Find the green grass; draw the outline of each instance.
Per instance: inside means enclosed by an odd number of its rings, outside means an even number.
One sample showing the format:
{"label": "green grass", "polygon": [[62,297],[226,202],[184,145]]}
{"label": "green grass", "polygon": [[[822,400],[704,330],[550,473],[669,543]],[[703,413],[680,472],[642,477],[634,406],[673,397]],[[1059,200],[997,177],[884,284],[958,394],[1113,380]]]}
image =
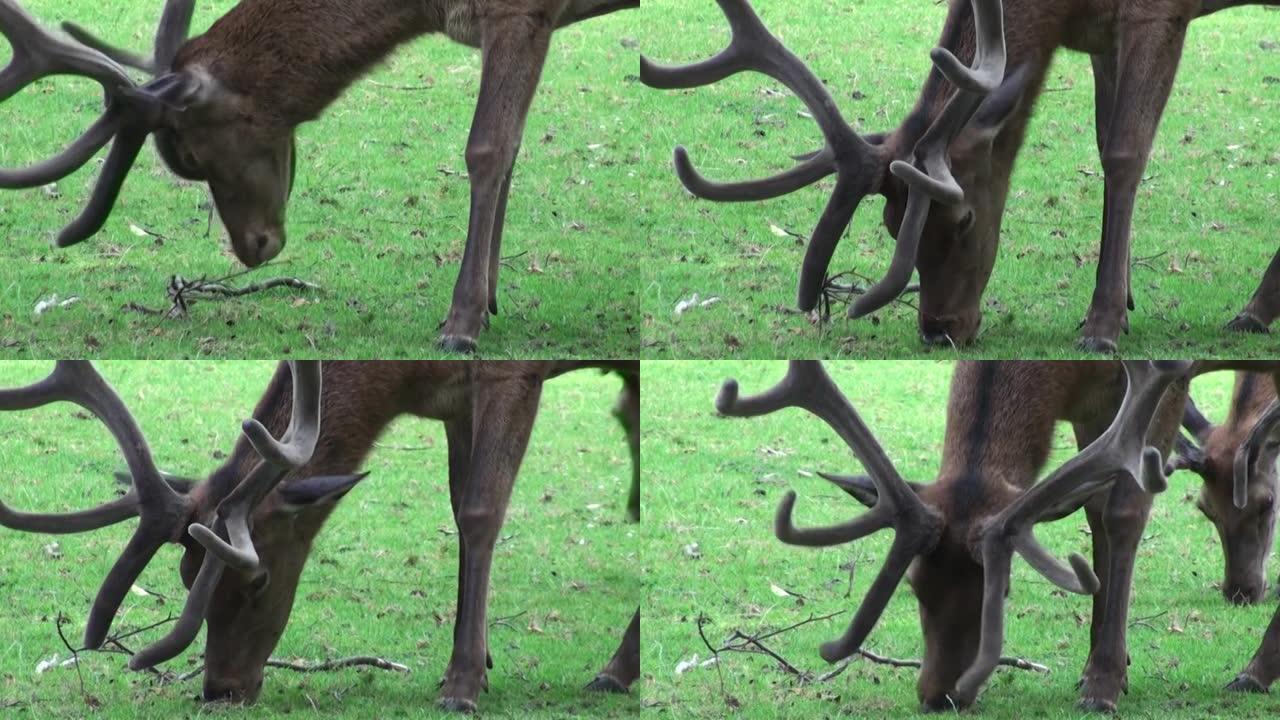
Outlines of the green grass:
{"label": "green grass", "polygon": [[[771,225],[808,237],[835,181],[763,204],[720,204],[692,199],[679,184],[669,165],[673,146],[685,144],[701,171],[717,179],[753,179],[791,166],[789,156],[821,146],[821,136],[799,101],[774,80],[751,73],[688,92],[650,91],[635,110],[663,120],[647,127],[636,190],[655,209],[648,262],[641,269],[644,354],[653,358],[749,358],[847,356],[893,358],[927,355],[955,357],[955,351],[927,351],[918,340],[915,310],[899,305],[880,311],[870,321],[850,321],[840,312],[825,334],[791,311],[804,247],[793,238],[774,235]],[[1133,269],[1136,300],[1132,334],[1121,338],[1121,349],[1135,355],[1257,356],[1275,352],[1274,338],[1235,336],[1222,329],[1252,294],[1277,247],[1273,214],[1280,197],[1280,51],[1280,13],[1252,8],[1228,11],[1192,24],[1180,73],[1140,192],[1134,225],[1133,257],[1152,258]],[[1057,54],[1015,172],[994,276],[984,298],[984,335],[963,357],[1071,357],[1092,291],[1100,236],[1103,187],[1093,130],[1093,81],[1087,56],[1063,50]],[[948,5],[928,0],[757,0],[760,17],[826,82],[845,115],[863,133],[890,130],[904,118],[918,96]],[[713,1],[646,0],[636,21],[642,53],[671,65],[711,56],[727,42],[727,25]],[[887,267],[893,244],[881,224],[882,198],[865,201],[833,260],[832,273],[852,269],[877,278]],[[674,307],[693,294],[721,298],[720,304],[676,317]]]}
{"label": "green grass", "polygon": [[[104,231],[73,249],[53,250],[49,240],[81,207],[96,175],[96,163],[59,183],[56,200],[41,190],[0,192],[0,354],[11,357],[293,357],[432,357],[437,325],[447,314],[466,234],[469,192],[463,155],[479,79],[479,54],[437,35],[411,44],[300,132],[298,178],[289,212],[289,244],[277,261],[249,277],[299,276],[324,288],[314,296],[282,290],[225,303],[198,305],[189,320],[163,322],[123,310],[130,303],[166,308],[168,277],[220,277],[239,270],[216,220],[207,238],[206,188],[176,180],[148,148],[135,168]],[[633,178],[643,160],[636,52],[623,44],[635,32],[636,12],[621,12],[558,32],[517,166],[503,251],[510,258],[500,289],[501,314],[480,342],[487,357],[634,357],[640,336],[633,256],[643,237],[633,219],[638,187]],[[40,82],[0,107],[0,167],[24,165],[51,155],[78,135],[100,112],[101,92],[91,81],[57,76]],[[72,18],[117,43],[144,48],[153,34],[161,3],[110,4],[85,0],[25,0],[24,5],[46,25]],[[199,32],[236,4],[233,0],[200,2],[192,30]],[[54,294],[81,298],[77,305],[33,319],[35,303]],[[163,243],[131,233],[131,224],[165,236]],[[8,44],[0,42],[0,63],[9,60]]]}
{"label": "green grass", "polygon": [[[647,522],[641,549],[652,570],[647,577],[644,703],[660,717],[905,717],[916,713],[915,670],[856,663],[837,679],[821,685],[799,686],[767,658],[737,654],[722,655],[723,691],[742,703],[738,712],[729,711],[713,666],[675,675],[678,662],[709,657],[698,636],[694,620],[706,614],[708,639],[717,644],[736,629],[762,632],[839,610],[845,615],[782,635],[769,645],[801,669],[825,670],[817,645],[840,635],[888,549],[888,532],[856,544],[815,551],[782,545],[772,534],[772,516],[786,488],[798,491],[798,523],[815,524],[843,521],[863,508],[808,473],[818,470],[857,472],[857,462],[824,423],[796,410],[750,420],[717,418],[711,404],[723,379],[737,377],[744,393],[762,391],[785,374],[780,362],[649,362],[644,365],[643,446]],[[1149,618],[1129,631],[1131,691],[1120,700],[1122,718],[1274,717],[1275,697],[1243,697],[1220,690],[1249,660],[1276,605],[1273,599],[1251,608],[1228,607],[1216,587],[1222,576],[1222,559],[1215,531],[1193,506],[1199,481],[1182,472],[1157,502],[1138,561],[1130,619]],[[1006,653],[1045,663],[1053,670],[1049,676],[1002,668],[991,680],[977,707],[978,717],[1077,717],[1075,684],[1088,652],[1089,600],[1057,592],[1022,563],[1015,563],[1013,590],[1008,604]],[[830,370],[906,478],[927,483],[935,478],[941,454],[950,362],[865,362],[836,364]],[[919,657],[922,647],[915,599],[904,584],[867,641],[867,648],[892,657]],[[1038,529],[1039,538],[1057,554],[1089,550],[1083,514]],[[1230,394],[1231,376],[1222,374],[1198,379],[1192,389],[1197,402],[1210,418],[1221,419]],[[1055,437],[1050,469],[1067,459],[1075,447],[1064,424]],[[845,598],[849,573],[839,567],[851,559],[858,563],[853,598]],[[774,595],[772,584],[807,597],[804,603]],[[693,560],[685,549],[695,542],[702,557]]]}
{"label": "green grass", "polygon": [[[623,522],[631,464],[620,427],[609,414],[619,386],[615,379],[582,372],[550,382],[495,558],[490,618],[525,614],[491,630],[491,691],[479,700],[485,717],[624,717],[638,712],[635,698],[599,697],[581,690],[613,652],[640,596],[635,526]],[[343,501],[319,537],[277,656],[316,659],[373,653],[411,665],[412,675],[356,670],[306,676],[269,669],[258,706],[215,713],[231,717],[435,717],[436,688],[450,655],[454,613],[457,540],[448,504],[444,432],[439,423],[408,419],[395,423],[365,466],[373,475]],[[158,688],[146,674],[129,673],[120,655],[82,654],[83,689],[103,703],[96,713],[84,705],[74,668],[35,673],[39,661],[68,655],[54,631],[58,613],[69,616],[68,636],[78,641],[93,594],[133,529],[128,523],[90,534],[57,537],[63,557],[52,560],[43,548],[56,538],[0,529],[0,716],[25,718],[106,717],[187,717],[210,712],[195,701],[200,681]],[[229,451],[272,371],[271,363],[105,363],[100,368],[136,414],[163,469],[202,476],[218,464],[214,454]],[[3,501],[16,508],[59,512],[112,497],[112,472],[123,463],[101,423],[77,417],[78,407],[60,405],[20,414],[0,413],[0,467],[4,467]],[[175,612],[184,595],[177,573],[179,549],[167,548],[151,564],[138,584],[169,599],[129,597],[115,623],[116,630],[146,626]],[[0,388],[42,378],[47,363],[0,363]],[[167,668],[183,672],[197,662],[202,640]]]}

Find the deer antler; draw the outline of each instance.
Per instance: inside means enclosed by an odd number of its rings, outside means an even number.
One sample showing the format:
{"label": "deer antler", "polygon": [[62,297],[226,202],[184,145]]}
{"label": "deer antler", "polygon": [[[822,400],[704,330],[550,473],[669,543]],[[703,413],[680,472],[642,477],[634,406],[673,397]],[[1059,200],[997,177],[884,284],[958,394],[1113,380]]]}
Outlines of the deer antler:
{"label": "deer antler", "polygon": [[971,703],[998,663],[1003,643],[1004,602],[1009,580],[1012,553],[1017,552],[1044,574],[1043,564],[1060,578],[1072,573],[1081,576],[1083,589],[1097,591],[1097,581],[1083,558],[1074,555],[1071,570],[1066,570],[1033,539],[1032,528],[1034,523],[1111,485],[1124,474],[1139,482],[1147,492],[1159,493],[1168,487],[1160,451],[1146,445],[1147,430],[1167,387],[1190,369],[1191,362],[1168,361],[1151,363],[1124,362],[1128,382],[1122,404],[1110,426],[1097,439],[989,521],[981,542],[984,576],[984,594],[980,645],[977,658],[959,679],[956,688],[961,698]]}
{"label": "deer antler", "polygon": [[930,552],[939,541],[943,525],[936,512],[923,503],[903,479],[853,407],[831,380],[818,361],[792,361],[785,379],[762,395],[740,398],[736,381],[727,380],[716,399],[716,408],[723,415],[745,417],[764,415],[786,407],[801,408],[821,418],[837,432],[863,464],[876,487],[878,494],[876,505],[865,514],[841,525],[824,528],[798,529],[793,525],[792,516],[796,495],[790,491],[783,499],[776,514],[775,533],[781,541],[797,545],[824,546],[853,541],[889,527],[894,529],[895,537],[885,561],[843,637],[822,646],[820,655],[829,662],[836,662],[855,653],[881,616],[895,589],[915,556]]}
{"label": "deer antler", "polygon": [[[288,426],[279,442],[255,419],[246,420],[242,427],[246,438],[262,458],[246,477],[219,505],[213,529],[199,523],[192,523],[188,529],[192,537],[206,548],[205,558],[190,591],[182,614],[168,635],[154,645],[132,656],[129,663],[132,670],[145,669],[166,661],[180,653],[193,642],[203,624],[213,592],[227,566],[246,573],[259,572],[259,558],[253,546],[249,524],[252,511],[290,471],[309,462],[320,434],[321,363],[317,361],[289,361],[293,384],[292,415]],[[230,540],[222,540],[222,533]]]}
{"label": "deer antler", "polygon": [[136,53],[110,45],[75,23],[65,22],[61,25],[67,33],[82,44],[105,55],[121,65],[134,68],[155,76],[169,70],[178,51],[188,37],[194,11],[194,0],[167,0],[155,38],[152,58],[145,58]]}
{"label": "deer antler", "polygon": [[23,388],[0,390],[0,411],[26,410],[58,402],[72,402],[91,412],[105,424],[114,437],[129,468],[134,485],[124,497],[85,511],[65,514],[30,514],[14,512],[0,502],[0,525],[27,532],[74,533],[90,531],[139,516],[141,520],[132,538],[103,582],[93,604],[85,631],[85,645],[89,648],[101,647],[125,595],[160,547],[176,536],[191,510],[190,500],[172,490],[155,466],[146,440],[133,417],[119,397],[87,361],[59,361],[47,379]]}
{"label": "deer antler", "polygon": [[243,433],[262,459],[239,486],[219,504],[218,519],[225,526],[230,542],[223,541],[214,531],[197,522],[190,527],[191,535],[209,551],[237,570],[251,572],[258,570],[259,561],[250,536],[249,517],[253,509],[289,472],[309,462],[319,436],[320,418],[321,374],[319,361],[290,361],[294,384],[292,417],[281,441],[275,440],[264,426],[255,419],[246,420],[243,425]]}
{"label": "deer antler", "polygon": [[[83,135],[54,157],[24,169],[0,169],[0,188],[13,189],[36,187],[62,179],[87,163],[108,142],[113,143],[90,199],[79,216],[59,233],[55,245],[65,247],[77,244],[101,230],[148,135],[160,125],[164,102],[157,98],[158,92],[173,84],[164,78],[139,88],[113,59],[93,47],[75,45],[54,37],[27,14],[16,1],[0,0],[0,30],[13,46],[13,60],[0,74],[0,103],[6,100],[23,88],[49,75],[68,74],[91,78],[101,84],[106,96],[106,111]],[[171,61],[189,26],[193,0],[168,0],[156,42],[156,58]],[[116,54],[129,65],[134,57]],[[72,36],[83,34],[77,27]]]}
{"label": "deer antler", "polygon": [[1244,508],[1247,504],[1250,475],[1265,445],[1280,443],[1280,401],[1276,401],[1267,410],[1251,431],[1245,442],[1239,447],[1235,455],[1233,465],[1233,503],[1238,508]]}
{"label": "deer antler", "polygon": [[[774,198],[797,191],[835,173],[838,183],[811,237],[802,267],[797,305],[806,312],[816,306],[835,248],[863,198],[878,189],[886,155],[885,150],[857,134],[844,118],[822,82],[764,26],[747,0],[717,0],[733,31],[729,47],[711,59],[683,67],[664,67],[641,56],[641,80],[657,89],[679,89],[712,84],[740,72],[755,71],[771,76],[786,85],[804,102],[825,136],[826,146],[789,171],[767,179],[740,183],[715,183],[696,172],[684,148],[675,149],[675,168],[682,183],[695,196],[714,201],[754,201]],[[897,160],[889,168],[911,188],[892,263],[883,278],[853,303],[848,314],[856,318],[871,313],[898,298],[909,283],[932,199],[958,205],[964,195],[951,174],[945,152],[951,140],[968,122],[986,94],[1002,82],[1006,61],[1001,0],[974,0],[978,43],[975,68],[966,68],[946,49],[937,48],[931,53],[939,71],[960,89],[916,146],[914,156],[921,169]]]}

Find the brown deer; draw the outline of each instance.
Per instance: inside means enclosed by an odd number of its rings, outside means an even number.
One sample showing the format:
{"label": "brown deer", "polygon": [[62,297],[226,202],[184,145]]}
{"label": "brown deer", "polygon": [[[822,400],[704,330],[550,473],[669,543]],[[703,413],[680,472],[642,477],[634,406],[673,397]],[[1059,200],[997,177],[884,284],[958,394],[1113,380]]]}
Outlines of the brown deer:
{"label": "brown deer", "polygon": [[[1192,437],[1179,435],[1172,470],[1191,470],[1204,481],[1196,506],[1214,524],[1222,543],[1225,565],[1225,576],[1221,591],[1229,601],[1238,604],[1252,604],[1263,600],[1267,586],[1266,568],[1273,544],[1276,520],[1275,500],[1280,483],[1277,479],[1276,464],[1280,446],[1262,446],[1252,457],[1241,455],[1241,450],[1277,400],[1273,378],[1263,374],[1239,371],[1236,377],[1228,414],[1221,425],[1212,424],[1189,399],[1182,424]],[[1243,507],[1238,506],[1235,499],[1235,473],[1237,457],[1245,457],[1251,466]]]}
{"label": "brown deer", "polygon": [[[884,223],[897,244],[887,275],[852,304],[849,317],[864,317],[900,296],[916,268],[920,276],[919,328],[925,343],[950,345],[974,341],[981,323],[981,298],[994,266],[1010,177],[1037,96],[1055,51],[1059,46],[1091,54],[1095,73],[1097,143],[1106,179],[1101,252],[1093,301],[1083,325],[1082,346],[1088,351],[1113,352],[1133,306],[1129,275],[1131,226],[1136,194],[1176,72],[1188,24],[1194,19],[1238,4],[1280,5],[1280,0],[1251,2],[1174,0],[953,0],[934,58],[936,71],[930,73],[913,110],[898,128],[885,134],[859,135],[843,117],[823,82],[765,28],[747,0],[717,0],[730,24],[734,39],[720,56],[686,67],[663,67],[641,57],[641,79],[660,89],[700,87],[750,69],[774,77],[804,101],[827,143],[790,171],[760,181],[715,183],[697,173],[683,148],[676,149],[675,166],[681,181],[694,196],[715,201],[758,201],[789,194],[835,174],[838,182],[811,238],[800,276],[798,306],[813,311],[829,281],[827,273],[835,248],[863,197],[876,193],[885,197]],[[1262,333],[1280,313],[1280,252],[1250,302],[1229,327]],[[976,78],[966,73],[958,58],[974,57]]]}
{"label": "brown deer", "polygon": [[[1126,679],[1125,628],[1133,563],[1153,493],[1165,488],[1160,448],[1171,447],[1185,399],[1187,363],[1112,363],[998,362],[958,364],[953,378],[942,467],[934,484],[906,483],[865,424],[818,362],[793,362],[785,379],[763,395],[740,398],[736,381],[727,381],[715,403],[720,414],[750,418],[793,406],[809,411],[833,427],[866,468],[868,478],[827,476],[872,510],[846,523],[832,527],[800,529],[793,526],[794,491],[784,496],[777,513],[774,533],[786,544],[828,546],[853,541],[889,527],[896,533],[885,561],[843,637],[821,646],[822,657],[832,663],[855,654],[875,625],[904,574],[918,600],[925,651],[916,693],[926,711],[969,707],[1000,660],[1011,557],[1015,552],[1057,587],[1094,597],[1091,648],[1082,688],[1084,705],[1098,710],[1113,707]],[[1034,539],[1033,524],[1067,516],[1083,506],[1094,529],[1094,571],[1083,557],[1073,554],[1067,567]],[[1049,456],[1054,422],[1060,418],[1072,422],[1082,450],[1039,483],[1034,481]]]}
{"label": "brown deer", "polygon": [[[108,99],[105,113],[88,131],[56,157],[22,170],[0,170],[0,188],[32,188],[63,178],[85,164],[108,142],[113,144],[85,210],[57,236],[56,246],[68,247],[95,235],[102,227],[147,136],[154,135],[158,152],[171,171],[186,179],[207,182],[237,258],[251,268],[277,257],[285,245],[285,213],[296,169],[295,132],[299,125],[317,119],[350,85],[399,46],[419,36],[437,33],[482,50],[483,64],[478,103],[465,154],[472,191],[467,241],[451,308],[439,338],[445,350],[470,353],[490,314],[496,314],[501,242],[512,173],[527,116],[554,30],[585,19],[640,5],[633,0],[243,0],[202,35],[187,41],[195,0],[167,0],[150,59],[109,46],[75,25],[64,26],[78,43],[59,39],[42,28],[14,0],[0,0],[0,29],[13,45],[13,60],[0,76],[0,103],[41,77],[56,74],[82,75],[101,83]],[[138,87],[120,65],[135,67],[156,77]]]}
{"label": "brown deer", "polygon": [[[448,447],[450,497],[460,536],[457,608],[453,652],[444,680],[440,704],[449,710],[473,711],[490,663],[486,619],[490,563],[515,478],[530,436],[544,380],[589,366],[616,372],[626,378],[621,417],[637,457],[639,368],[637,362],[441,362],[341,362],[281,364],[229,458],[202,483],[167,482],[156,468],[143,433],[120,398],[87,362],[59,362],[49,378],[25,388],[0,391],[0,410],[23,410],[61,401],[79,404],[100,418],[117,440],[130,472],[133,486],[126,496],[86,511],[59,515],[17,513],[0,502],[0,525],[29,532],[78,533],[139,517],[139,528],[100,588],[85,630],[85,647],[100,648],[130,586],[162,545],[170,541],[185,546],[180,573],[190,591],[178,622],[166,637],[130,657],[131,669],[150,668],[182,653],[206,623],[204,699],[253,702],[261,690],[264,665],[285,629],[312,542],[339,501],[366,476],[357,472],[379,434],[397,416],[408,415],[444,420]],[[624,693],[639,675],[639,613],[637,609],[616,655],[588,687]]]}

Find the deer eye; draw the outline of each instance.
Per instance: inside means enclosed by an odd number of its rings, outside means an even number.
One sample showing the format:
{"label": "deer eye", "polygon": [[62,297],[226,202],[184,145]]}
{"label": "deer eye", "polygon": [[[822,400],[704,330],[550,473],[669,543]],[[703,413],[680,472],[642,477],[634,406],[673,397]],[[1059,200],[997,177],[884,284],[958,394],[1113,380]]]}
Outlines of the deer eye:
{"label": "deer eye", "polygon": [[270,585],[270,573],[265,570],[261,570],[252,578],[246,590],[246,595],[256,599],[264,594]]}

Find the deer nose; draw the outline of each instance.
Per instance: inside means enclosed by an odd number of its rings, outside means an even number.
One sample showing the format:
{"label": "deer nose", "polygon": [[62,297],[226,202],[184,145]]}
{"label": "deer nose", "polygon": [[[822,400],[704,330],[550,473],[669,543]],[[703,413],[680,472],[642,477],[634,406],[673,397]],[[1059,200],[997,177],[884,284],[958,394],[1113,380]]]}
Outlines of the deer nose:
{"label": "deer nose", "polygon": [[285,244],[285,236],[281,230],[272,228],[256,228],[245,231],[242,237],[237,241],[233,243],[233,248],[237,256],[244,265],[251,268],[256,267],[278,256]]}
{"label": "deer nose", "polygon": [[207,703],[238,703],[251,704],[255,702],[262,688],[262,680],[258,679],[250,688],[246,688],[244,684],[237,681],[223,681],[206,678],[203,689],[203,700]]}
{"label": "deer nose", "polygon": [[939,693],[935,695],[926,696],[922,701],[920,709],[922,713],[952,712],[965,709],[968,703],[963,703],[955,699],[953,694]]}
{"label": "deer nose", "polygon": [[1223,594],[1228,601],[1236,605],[1250,605],[1260,602],[1264,597],[1266,588],[1265,583],[1247,582],[1242,583],[1230,582],[1223,585]]}
{"label": "deer nose", "polygon": [[976,336],[981,319],[979,314],[974,320],[956,316],[936,317],[922,316],[920,320],[920,329],[922,341],[927,345],[948,347],[965,345],[972,341]]}

